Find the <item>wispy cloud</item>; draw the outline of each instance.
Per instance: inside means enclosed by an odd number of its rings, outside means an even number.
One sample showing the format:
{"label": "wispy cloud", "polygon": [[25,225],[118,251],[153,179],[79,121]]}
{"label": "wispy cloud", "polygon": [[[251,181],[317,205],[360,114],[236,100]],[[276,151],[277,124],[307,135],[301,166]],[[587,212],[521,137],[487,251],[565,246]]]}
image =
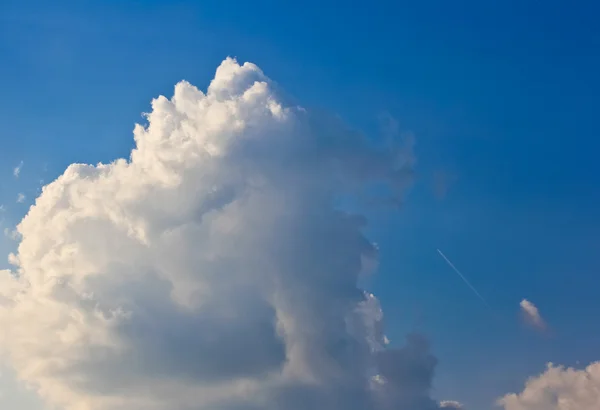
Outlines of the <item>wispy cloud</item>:
{"label": "wispy cloud", "polygon": [[24,202],[26,197],[25,196],[23,193],[19,193],[17,196],[17,203],[22,203]]}
{"label": "wispy cloud", "polygon": [[16,240],[19,238],[19,234],[17,230],[15,229],[4,228],[3,232],[5,237],[6,237],[12,240]]}
{"label": "wispy cloud", "polygon": [[432,189],[435,196],[438,200],[442,200],[446,197],[449,190],[454,183],[458,180],[458,176],[454,173],[449,171],[443,170],[438,170],[433,173],[432,180]]}
{"label": "wispy cloud", "polygon": [[526,322],[538,329],[543,330],[546,328],[546,324],[541,316],[537,307],[533,303],[526,299],[523,299],[520,303],[521,311]]}
{"label": "wispy cloud", "polygon": [[13,174],[15,178],[17,178],[19,177],[24,164],[24,163],[22,160],[13,170]]}

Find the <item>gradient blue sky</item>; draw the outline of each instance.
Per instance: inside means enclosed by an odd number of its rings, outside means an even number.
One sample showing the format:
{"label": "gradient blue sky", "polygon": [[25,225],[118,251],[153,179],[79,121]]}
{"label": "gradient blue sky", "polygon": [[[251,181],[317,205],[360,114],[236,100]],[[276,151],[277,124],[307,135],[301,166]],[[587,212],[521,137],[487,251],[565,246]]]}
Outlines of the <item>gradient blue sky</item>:
{"label": "gradient blue sky", "polygon": [[[129,155],[133,125],[158,93],[171,94],[173,85],[183,78],[204,89],[221,60],[228,55],[254,62],[303,104],[337,112],[350,123],[368,132],[378,132],[378,118],[385,112],[397,119],[401,129],[415,133],[418,179],[401,212],[373,214],[369,235],[381,245],[381,271],[368,285],[382,301],[391,342],[402,343],[405,333],[415,329],[426,332],[440,361],[435,382],[435,396],[463,401],[472,409],[491,409],[495,398],[507,392],[521,390],[526,377],[540,373],[548,361],[569,365],[599,360],[600,269],[600,173],[596,162],[599,150],[600,36],[597,19],[600,8],[591,2],[527,1],[482,2],[478,1],[364,2],[353,6],[327,1],[282,2],[128,1],[30,1],[3,1],[0,6],[0,202],[4,227],[14,227],[27,210],[42,181],[52,181],[71,162],[95,163]],[[0,381],[0,407],[39,410],[41,405],[5,372]],[[533,300],[551,327],[550,335],[543,336],[523,327],[517,315],[521,298]],[[436,248],[441,248],[488,301],[492,308],[486,308],[437,255]],[[15,245],[6,237],[0,238],[0,253],[5,256]],[[24,165],[18,179],[12,171],[22,160]],[[26,194],[25,203],[16,203],[18,193]],[[440,196],[440,180],[446,193]]]}

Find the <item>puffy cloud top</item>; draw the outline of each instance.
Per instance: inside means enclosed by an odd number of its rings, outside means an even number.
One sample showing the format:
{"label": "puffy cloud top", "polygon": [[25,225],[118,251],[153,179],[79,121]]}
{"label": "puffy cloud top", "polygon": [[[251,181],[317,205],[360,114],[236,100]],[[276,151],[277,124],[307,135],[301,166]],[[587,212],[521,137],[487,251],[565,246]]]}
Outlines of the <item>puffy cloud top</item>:
{"label": "puffy cloud top", "polygon": [[333,119],[290,105],[277,95],[270,81],[257,66],[228,59],[219,66],[206,94],[185,81],[176,85],[173,98],[155,98],[145,126],[134,127],[135,148],[129,158],[99,165],[71,164],[59,178],[47,185],[17,229],[21,238],[17,254],[9,257],[16,269],[0,272],[0,348],[22,379],[34,387],[48,403],[70,410],[327,409],[435,409],[440,406],[428,396],[436,361],[423,338],[413,335],[402,349],[388,349],[382,327],[382,312],[375,297],[357,288],[357,276],[375,267],[376,247],[363,236],[364,217],[343,212],[334,206],[339,195],[361,195],[370,183],[386,184],[393,199],[399,199],[410,182],[412,159],[409,146],[373,146],[368,139]]}

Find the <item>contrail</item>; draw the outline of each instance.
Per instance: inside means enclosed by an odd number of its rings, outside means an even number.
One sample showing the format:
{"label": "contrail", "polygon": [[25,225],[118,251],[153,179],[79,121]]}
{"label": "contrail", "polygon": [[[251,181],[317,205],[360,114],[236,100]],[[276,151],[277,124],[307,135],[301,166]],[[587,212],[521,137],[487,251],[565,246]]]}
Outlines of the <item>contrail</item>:
{"label": "contrail", "polygon": [[437,251],[440,255],[449,265],[460,277],[469,287],[486,305],[486,306],[490,307],[486,300],[480,295],[480,294],[469,282],[445,255],[438,248]]}

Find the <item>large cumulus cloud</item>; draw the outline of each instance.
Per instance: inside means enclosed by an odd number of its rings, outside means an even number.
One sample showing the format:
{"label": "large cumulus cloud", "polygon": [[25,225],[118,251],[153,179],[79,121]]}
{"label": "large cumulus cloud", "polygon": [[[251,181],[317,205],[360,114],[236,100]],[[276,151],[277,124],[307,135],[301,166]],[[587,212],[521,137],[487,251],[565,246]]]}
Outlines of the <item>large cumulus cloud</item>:
{"label": "large cumulus cloud", "polygon": [[424,338],[413,335],[402,349],[388,349],[383,335],[381,310],[375,297],[357,288],[357,277],[374,265],[378,250],[363,236],[364,217],[343,212],[334,206],[340,197],[380,192],[383,183],[391,200],[398,200],[410,182],[412,162],[411,144],[376,146],[338,121],[287,104],[257,66],[228,59],[221,64],[205,94],[187,82],[177,84],[172,98],[155,98],[145,126],[134,127],[135,148],[129,158],[95,166],[73,163],[57,180],[47,185],[17,229],[21,238],[17,254],[10,256],[15,270],[0,272],[0,348],[20,376],[50,403],[70,410],[315,409],[438,409],[429,394],[435,361]]}
{"label": "large cumulus cloud", "polygon": [[539,375],[528,380],[523,391],[518,394],[514,393],[508,394],[501,398],[498,403],[506,410],[597,410],[600,406],[600,362],[594,362],[581,370],[548,364],[546,371]]}

